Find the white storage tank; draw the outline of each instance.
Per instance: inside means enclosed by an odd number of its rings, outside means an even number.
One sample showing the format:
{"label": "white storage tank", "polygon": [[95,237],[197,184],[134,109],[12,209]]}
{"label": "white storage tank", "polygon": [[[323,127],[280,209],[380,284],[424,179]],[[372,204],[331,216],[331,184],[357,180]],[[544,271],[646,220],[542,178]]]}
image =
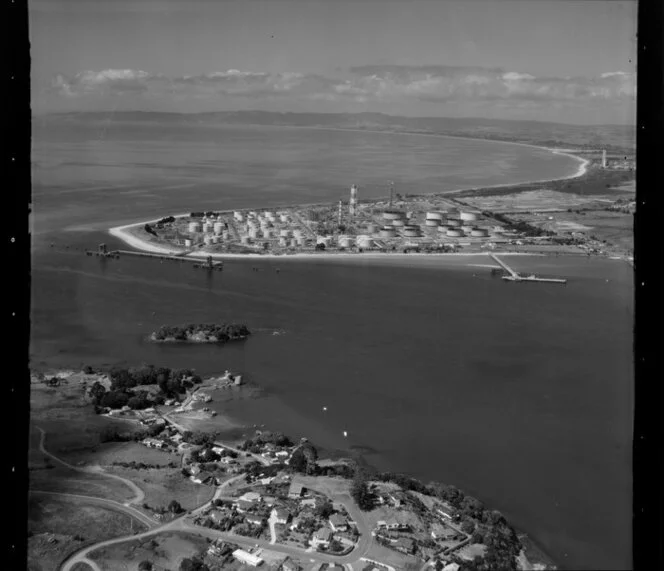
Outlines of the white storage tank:
{"label": "white storage tank", "polygon": [[478,217],[478,213],[469,211],[463,211],[461,212],[460,213],[460,219],[464,221],[477,221],[479,216]]}
{"label": "white storage tank", "polygon": [[290,230],[286,229],[282,229],[279,234],[280,234],[281,237],[285,237],[286,238],[290,237],[291,233]]}
{"label": "white storage tank", "polygon": [[446,233],[448,237],[463,237],[464,235],[463,230],[459,229],[450,228]]}
{"label": "white storage tank", "polygon": [[339,247],[348,248],[350,247],[351,243],[351,239],[347,236],[343,236],[339,238]]}
{"label": "white storage tank", "polygon": [[193,244],[191,239],[185,239],[184,242],[185,247],[187,248],[191,248]]}
{"label": "white storage tank", "polygon": [[284,214],[281,214],[279,218],[282,223],[287,223],[288,221],[288,216]]}
{"label": "white storage tank", "polygon": [[384,220],[399,220],[405,218],[405,214],[402,212],[393,212],[387,211],[389,212],[384,212],[382,216]]}
{"label": "white storage tank", "polygon": [[279,246],[284,247],[288,246],[287,245],[287,239],[284,237],[280,237],[279,240]]}
{"label": "white storage tank", "polygon": [[362,235],[356,237],[356,243],[359,248],[370,248],[371,246],[372,240],[370,236]]}
{"label": "white storage tank", "polygon": [[394,227],[401,227],[405,226],[405,222],[404,219],[396,219],[398,220],[394,220],[390,221],[393,223],[391,225]]}
{"label": "white storage tank", "polygon": [[368,234],[375,234],[378,230],[378,226],[375,224],[368,224],[366,230]]}
{"label": "white storage tank", "polygon": [[421,234],[419,230],[413,229],[405,229],[403,232],[403,236],[408,237],[417,237],[421,236]]}
{"label": "white storage tank", "polygon": [[250,243],[250,238],[247,236],[243,236],[241,239],[241,243],[244,245],[246,245]]}
{"label": "white storage tank", "polygon": [[298,241],[295,239],[291,239],[290,242],[290,247],[296,247],[298,245]]}
{"label": "white storage tank", "polygon": [[477,228],[471,231],[471,236],[474,237],[488,237],[489,234],[487,229]]}
{"label": "white storage tank", "polygon": [[303,231],[299,229],[295,229],[294,231],[293,229],[293,236],[296,238],[302,238],[303,236]]}
{"label": "white storage tank", "polygon": [[223,223],[221,222],[215,222],[213,228],[214,229],[214,233],[218,235],[222,233],[223,229]]}
{"label": "white storage tank", "polygon": [[198,222],[190,222],[188,225],[188,232],[191,233],[196,233],[201,231],[201,224]]}
{"label": "white storage tank", "polygon": [[202,227],[202,231],[205,233],[207,233],[211,231],[212,230],[212,226],[209,222],[205,222]]}
{"label": "white storage tank", "polygon": [[425,226],[430,227],[436,227],[440,226],[441,222],[441,219],[430,219],[428,217],[425,221]]}
{"label": "white storage tank", "polygon": [[426,220],[436,220],[441,221],[445,219],[445,214],[439,211],[431,211],[426,213]]}
{"label": "white storage tank", "polygon": [[258,234],[258,231],[255,229],[250,229],[248,233],[248,237],[252,239],[253,239],[257,238]]}
{"label": "white storage tank", "polygon": [[475,228],[474,226],[466,224],[463,224],[461,227],[462,230],[467,233],[472,232]]}
{"label": "white storage tank", "polygon": [[223,240],[228,240],[229,236],[229,232],[228,231],[224,231],[223,230],[222,235]]}
{"label": "white storage tank", "polygon": [[272,231],[268,229],[264,229],[263,228],[262,233],[263,238],[267,238],[268,239],[272,237]]}
{"label": "white storage tank", "polygon": [[216,235],[212,237],[212,243],[217,244],[215,243],[219,243],[220,237],[217,235]]}
{"label": "white storage tank", "polygon": [[441,225],[439,226],[438,227],[438,232],[445,234],[450,228],[450,226],[448,225]]}
{"label": "white storage tank", "polygon": [[206,245],[210,245],[212,242],[212,236],[208,235],[204,236],[204,244]]}
{"label": "white storage tank", "polygon": [[457,219],[452,218],[448,218],[448,219],[446,222],[447,225],[451,227],[460,227],[461,225],[461,221]]}
{"label": "white storage tank", "polygon": [[397,234],[396,230],[387,226],[384,227],[384,228],[380,230],[379,235],[380,237],[385,238],[393,238],[397,236]]}

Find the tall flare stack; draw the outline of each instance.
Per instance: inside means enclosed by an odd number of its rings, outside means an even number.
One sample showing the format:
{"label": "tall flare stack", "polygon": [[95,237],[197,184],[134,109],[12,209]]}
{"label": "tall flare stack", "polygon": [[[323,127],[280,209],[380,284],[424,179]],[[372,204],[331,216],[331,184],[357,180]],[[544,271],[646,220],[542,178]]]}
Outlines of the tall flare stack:
{"label": "tall flare stack", "polygon": [[357,190],[358,190],[356,185],[352,185],[350,191],[349,212],[350,216],[354,216],[356,214],[357,204]]}

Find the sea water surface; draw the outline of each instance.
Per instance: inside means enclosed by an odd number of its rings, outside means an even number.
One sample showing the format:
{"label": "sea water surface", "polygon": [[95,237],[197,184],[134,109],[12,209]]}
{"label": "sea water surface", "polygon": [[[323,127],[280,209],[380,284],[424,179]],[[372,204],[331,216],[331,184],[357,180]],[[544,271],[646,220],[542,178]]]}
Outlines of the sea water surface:
{"label": "sea water surface", "polygon": [[[428,137],[286,129],[204,129],[122,126],[111,125],[102,139],[92,128],[37,131],[35,141],[31,353],[34,365],[67,366],[153,363],[173,367],[193,367],[205,375],[235,367],[266,390],[262,399],[233,401],[220,409],[249,424],[263,424],[296,437],[305,436],[330,451],[352,451],[379,468],[407,472],[419,478],[453,483],[506,515],[515,526],[526,531],[564,567],[573,569],[630,568],[632,361],[631,352],[632,274],[626,263],[600,259],[527,257],[511,258],[515,269],[568,277],[569,285],[508,283],[490,278],[481,258],[428,259],[405,266],[388,257],[383,262],[267,260],[229,260],[223,273],[195,272],[190,266],[125,258],[105,261],[84,256],[83,249],[105,241],[112,247],[120,244],[105,232],[106,225],[188,210],[335,200],[353,182],[381,196],[383,179],[399,176],[404,193],[568,175],[577,167],[573,160],[526,147]],[[223,346],[166,346],[147,343],[144,338],[160,324],[228,320],[244,321],[256,333],[246,342]]]}

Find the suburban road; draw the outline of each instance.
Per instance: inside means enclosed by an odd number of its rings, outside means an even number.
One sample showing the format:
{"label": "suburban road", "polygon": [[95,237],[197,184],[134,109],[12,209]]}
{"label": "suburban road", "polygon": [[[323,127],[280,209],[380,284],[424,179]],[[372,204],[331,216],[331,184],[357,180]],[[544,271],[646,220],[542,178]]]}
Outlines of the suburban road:
{"label": "suburban road", "polygon": [[39,447],[40,451],[44,454],[60,464],[72,470],[85,473],[98,474],[102,475],[106,477],[121,481],[132,490],[135,497],[124,504],[126,506],[133,504],[141,504],[145,496],[143,491],[132,481],[116,475],[105,472],[100,466],[84,467],[75,466],[57,457],[45,449],[45,441],[46,433],[42,428],[37,427],[41,434],[40,438]]}

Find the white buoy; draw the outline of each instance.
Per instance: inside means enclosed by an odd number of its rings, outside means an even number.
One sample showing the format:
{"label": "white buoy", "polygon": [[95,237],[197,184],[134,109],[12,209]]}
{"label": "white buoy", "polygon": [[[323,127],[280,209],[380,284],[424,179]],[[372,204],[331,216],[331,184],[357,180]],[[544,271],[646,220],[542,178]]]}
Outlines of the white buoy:
{"label": "white buoy", "polygon": [[323,409],[323,411],[326,411],[327,409],[328,408],[324,406]]}
{"label": "white buoy", "polygon": [[347,433],[345,430],[343,433],[344,437],[347,437]]}

